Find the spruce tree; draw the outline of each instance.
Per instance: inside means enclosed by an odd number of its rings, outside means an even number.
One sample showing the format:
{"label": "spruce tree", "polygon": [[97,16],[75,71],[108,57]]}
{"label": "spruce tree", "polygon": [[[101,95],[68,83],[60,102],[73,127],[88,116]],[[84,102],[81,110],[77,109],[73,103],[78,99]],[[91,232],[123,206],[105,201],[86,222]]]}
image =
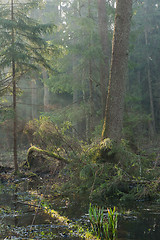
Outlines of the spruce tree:
{"label": "spruce tree", "polygon": [[126,80],[126,74],[128,66],[128,54],[130,26],[132,14],[132,0],[116,0],[116,9],[115,22],[113,38],[112,45],[112,52],[111,65],[108,91],[106,107],[104,122],[102,133],[102,139],[107,138],[111,138],[113,141],[118,142],[121,140],[123,123],[124,103],[125,90]]}
{"label": "spruce tree", "polygon": [[50,61],[49,55],[53,53],[53,48],[49,44],[43,37],[44,34],[47,34],[52,32],[54,28],[54,24],[41,24],[35,19],[31,17],[31,12],[34,8],[38,8],[41,1],[37,0],[26,0],[21,2],[14,0],[8,1],[1,1],[0,14],[0,61],[1,81],[1,85],[5,89],[7,89],[12,92],[13,96],[13,135],[13,141],[14,163],[15,173],[18,172],[17,153],[17,123],[16,102],[16,98],[17,92],[16,87],[17,83],[23,75],[30,73],[28,72],[38,71],[41,66],[51,70],[49,61]]}

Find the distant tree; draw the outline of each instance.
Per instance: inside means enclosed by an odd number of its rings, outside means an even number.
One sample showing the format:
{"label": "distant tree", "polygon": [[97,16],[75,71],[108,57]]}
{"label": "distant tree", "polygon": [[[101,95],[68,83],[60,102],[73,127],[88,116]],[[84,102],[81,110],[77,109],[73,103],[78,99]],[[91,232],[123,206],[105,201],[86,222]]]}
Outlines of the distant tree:
{"label": "distant tree", "polygon": [[[160,133],[160,100],[159,96],[160,86],[160,81],[159,64],[160,58],[159,54],[160,36],[160,6],[158,0],[146,0],[142,1],[136,1],[133,6],[134,10],[133,23],[131,29],[130,49],[129,66],[129,73],[128,90],[129,102],[127,108],[128,116],[134,115],[130,119],[132,122],[135,115],[136,118],[139,114],[139,118],[137,118],[137,126],[140,130],[136,132],[139,138],[142,134],[143,139],[145,135],[146,136],[153,140],[155,133]],[[129,125],[132,126],[136,123],[135,122],[131,124]],[[137,97],[139,97],[139,101],[137,101]],[[133,112],[134,108],[136,110]]]}
{"label": "distant tree", "polygon": [[116,11],[114,31],[112,46],[112,53],[111,66],[109,82],[108,94],[107,99],[105,116],[102,134],[102,139],[108,137],[117,142],[121,139],[122,128],[123,124],[124,100],[126,80],[126,74],[128,66],[128,51],[129,39],[130,27],[132,12],[132,0],[116,0]]}
{"label": "distant tree", "polygon": [[27,0],[19,2],[15,0],[11,0],[11,2],[6,3],[6,1],[1,1],[2,4],[0,10],[0,68],[2,75],[1,81],[5,88],[9,88],[13,95],[13,110],[14,118],[13,131],[13,135],[14,143],[13,141],[14,162],[15,172],[19,171],[18,170],[17,155],[17,111],[16,107],[17,101],[16,102],[17,92],[17,83],[22,76],[30,72],[39,70],[41,65],[46,68],[51,69],[49,61],[50,61],[49,54],[53,53],[53,48],[44,40],[43,35],[44,34],[52,32],[54,28],[54,24],[40,24],[33,18],[29,17],[32,9],[38,7],[41,1],[37,0]]}
{"label": "distant tree", "polygon": [[[46,7],[50,9],[53,15],[49,15],[46,11],[46,16],[51,17],[49,16],[57,17],[56,21],[58,32],[52,42],[61,44],[61,48],[63,53],[56,61],[56,65],[59,71],[59,74],[50,74],[46,80],[46,84],[52,92],[51,95],[56,94],[62,97],[67,95],[67,96],[70,101],[60,102],[60,106],[64,107],[61,114],[56,110],[51,114],[57,122],[64,122],[64,111],[65,113],[65,119],[72,122],[74,135],[88,139],[90,139],[96,125],[98,125],[102,117],[102,111],[104,112],[105,99],[107,90],[107,79],[106,75],[108,62],[110,62],[110,54],[108,58],[106,49],[109,48],[109,54],[111,51],[111,37],[113,33],[112,26],[113,28],[113,18],[115,10],[110,1],[106,4],[107,1],[103,0],[103,4],[101,4],[101,9],[98,15],[98,7],[97,0],[75,0],[73,1],[67,0],[62,3],[60,8],[60,1],[54,0],[47,3]],[[72,103],[74,103],[66,108],[67,104]],[[107,29],[109,37],[107,41]],[[105,17],[108,12],[108,18]]]}
{"label": "distant tree", "polygon": [[[49,81],[50,87],[54,92],[62,94],[68,93],[73,101],[72,107],[65,113],[73,124],[74,129],[73,131],[74,135],[89,138],[91,134],[91,125],[93,126],[95,115],[94,103],[96,95],[100,96],[100,91],[96,89],[96,94],[95,93],[95,84],[99,89],[99,73],[100,47],[97,16],[97,0],[88,0],[82,1],[76,0],[72,2],[68,0],[63,5],[61,9],[62,13],[61,21],[59,23],[58,28],[60,29],[59,34],[59,43],[60,41],[66,53],[63,57],[59,59],[58,64],[61,74],[50,76]],[[99,109],[100,104],[99,102],[98,111]]]}

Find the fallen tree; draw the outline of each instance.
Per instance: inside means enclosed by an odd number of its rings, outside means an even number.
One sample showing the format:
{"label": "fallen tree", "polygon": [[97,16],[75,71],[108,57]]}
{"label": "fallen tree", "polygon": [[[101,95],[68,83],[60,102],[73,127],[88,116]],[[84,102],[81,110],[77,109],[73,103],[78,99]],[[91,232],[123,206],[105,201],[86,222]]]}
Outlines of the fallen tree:
{"label": "fallen tree", "polygon": [[27,155],[27,165],[29,169],[34,168],[38,169],[36,170],[38,171],[45,170],[49,170],[55,168],[57,168],[60,164],[61,166],[69,163],[69,161],[61,156],[55,153],[50,151],[44,150],[35,146],[31,146],[28,150]]}

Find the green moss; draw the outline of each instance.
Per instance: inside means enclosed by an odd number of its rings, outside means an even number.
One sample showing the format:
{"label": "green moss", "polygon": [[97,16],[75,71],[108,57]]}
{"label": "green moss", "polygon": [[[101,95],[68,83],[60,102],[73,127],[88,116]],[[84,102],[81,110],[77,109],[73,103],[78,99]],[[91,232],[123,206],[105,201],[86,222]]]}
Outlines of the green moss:
{"label": "green moss", "polygon": [[31,146],[28,150],[27,155],[27,163],[29,168],[31,168],[34,164],[34,162],[35,160],[37,165],[38,163],[38,159],[36,162],[36,158],[38,158],[33,155],[35,154],[40,154],[38,155],[45,159],[45,156],[51,157],[56,159],[57,160],[58,160],[66,164],[70,162],[68,160],[53,152],[41,149],[35,146]]}
{"label": "green moss", "polygon": [[45,212],[48,213],[51,217],[55,218],[60,222],[67,226],[69,226],[69,231],[70,233],[75,232],[77,232],[77,235],[83,239],[90,240],[96,240],[100,239],[96,237],[88,231],[84,230],[81,226],[72,222],[72,221],[65,217],[60,215],[57,211],[54,210],[47,207],[45,207]]}
{"label": "green moss", "polygon": [[64,225],[69,227],[69,231],[72,236],[72,234],[73,232],[75,236],[76,232],[78,236],[83,239],[90,240],[98,240],[99,238],[95,236],[87,230],[86,230],[81,226],[79,224],[75,223],[66,217],[61,215],[56,211],[55,210],[50,208],[47,203],[43,204],[42,205],[44,209],[45,213],[49,214],[52,218],[56,218],[58,221]]}
{"label": "green moss", "polygon": [[107,138],[105,139],[99,143],[97,143],[90,148],[89,151],[88,155],[91,160],[92,158],[92,161],[99,162],[99,163],[110,162],[115,162],[115,157],[114,159],[115,153],[115,146],[113,142],[112,143],[111,139]]}

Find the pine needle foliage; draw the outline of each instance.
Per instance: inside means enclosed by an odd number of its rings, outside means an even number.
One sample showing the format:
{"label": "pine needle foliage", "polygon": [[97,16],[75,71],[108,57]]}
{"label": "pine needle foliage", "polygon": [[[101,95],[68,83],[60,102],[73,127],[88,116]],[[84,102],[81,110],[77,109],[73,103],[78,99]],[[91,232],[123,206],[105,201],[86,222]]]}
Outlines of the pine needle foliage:
{"label": "pine needle foliage", "polygon": [[16,107],[17,83],[20,78],[25,74],[30,72],[37,71],[42,67],[52,71],[52,69],[50,62],[51,60],[50,56],[52,56],[55,50],[44,37],[44,34],[50,34],[55,28],[54,24],[40,24],[35,18],[31,17],[34,12],[31,10],[34,8],[39,8],[42,1],[38,0],[21,0],[21,2],[17,0],[12,0],[8,1],[2,0],[4,1],[0,1],[0,70],[3,77],[0,80],[0,92],[5,93],[9,88],[13,96],[13,145],[14,159],[15,173],[19,172],[18,171],[17,154],[17,112]]}
{"label": "pine needle foliage", "polygon": [[[41,24],[35,19],[31,17],[33,8],[39,8],[41,1],[37,0],[27,0],[21,2],[14,0],[13,3],[13,20],[11,17],[11,8],[10,1],[0,1],[0,70],[8,74],[13,58],[15,63],[16,69],[15,68],[16,76],[16,82],[22,74],[35,70],[39,70],[39,66],[43,66],[46,68],[51,70],[50,61],[50,57],[51,53],[55,52],[55,47],[45,40],[44,35],[46,34],[50,34],[54,31],[55,27],[54,23]],[[8,82],[10,82],[12,78],[8,78]],[[1,79],[5,80],[6,75]],[[13,37],[12,32],[14,32],[14,40]],[[5,81],[3,82],[7,85]]]}

